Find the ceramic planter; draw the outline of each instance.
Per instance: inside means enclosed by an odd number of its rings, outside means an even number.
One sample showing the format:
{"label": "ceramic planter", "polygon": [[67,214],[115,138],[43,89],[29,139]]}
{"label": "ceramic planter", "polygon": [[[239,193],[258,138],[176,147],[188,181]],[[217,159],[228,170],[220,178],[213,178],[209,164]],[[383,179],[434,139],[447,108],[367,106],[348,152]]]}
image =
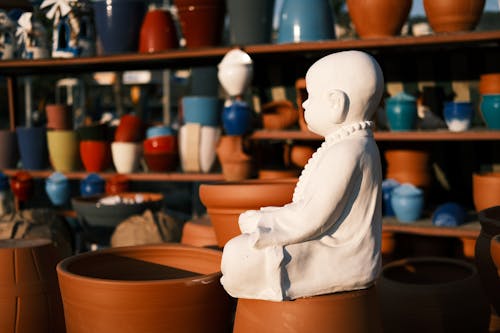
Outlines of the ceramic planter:
{"label": "ceramic planter", "polygon": [[429,168],[429,152],[421,150],[400,149],[386,150],[384,154],[387,164],[386,178],[393,179],[400,183],[409,183],[421,188],[425,188],[429,186],[431,182],[431,176]]}
{"label": "ceramic planter", "polygon": [[444,104],[444,119],[450,131],[458,132],[465,131],[469,129],[474,115],[474,111],[472,103],[468,102],[448,102]]}
{"label": "ceramic planter", "polygon": [[120,117],[120,122],[115,132],[114,137],[114,141],[119,142],[138,142],[144,139],[145,131],[145,126],[141,118],[135,115],[129,114]]}
{"label": "ceramic planter", "polygon": [[80,157],[86,171],[89,172],[99,172],[105,170],[111,166],[111,150],[109,141],[85,140],[80,142],[79,150],[80,154]]}
{"label": "ceramic planter", "polygon": [[479,85],[479,91],[481,95],[500,94],[500,73],[485,73],[487,74],[483,74],[480,76]]}
{"label": "ceramic planter", "polygon": [[34,183],[33,178],[28,172],[24,171],[17,171],[10,179],[10,187],[15,197],[20,201],[25,201],[29,199],[33,192]]}
{"label": "ceramic planter", "polygon": [[252,157],[243,151],[243,140],[242,136],[231,136],[227,135],[221,137],[217,145],[216,152],[222,167],[222,171],[225,179],[229,181],[240,181],[249,178],[251,174],[252,162]]}
{"label": "ceramic planter", "polygon": [[111,143],[111,152],[113,164],[117,172],[124,174],[128,173],[132,173],[138,170],[140,166],[140,162],[142,158],[143,154],[143,146],[141,142],[120,142],[116,141]]}
{"label": "ceramic planter", "polygon": [[254,0],[250,1],[230,0],[226,0],[227,9],[229,20],[229,40],[231,45],[267,44],[271,42],[272,26],[275,0]]}
{"label": "ceramic planter", "polygon": [[16,130],[18,147],[20,154],[22,166],[23,169],[32,170],[42,170],[47,168],[48,164],[47,131],[45,127],[17,127]]}
{"label": "ceramic planter", "polygon": [[73,128],[73,119],[72,110],[71,106],[63,104],[47,104],[45,108],[46,115],[47,119],[47,128],[54,130],[69,130]]}
{"label": "ceramic planter", "polygon": [[239,182],[227,182],[201,185],[199,191],[200,200],[205,206],[210,217],[210,220],[215,230],[218,246],[222,248],[228,240],[240,234],[238,223],[238,218],[240,214],[247,210],[254,209],[259,209],[266,206],[282,206],[291,202],[297,179],[258,180],[247,180]]}
{"label": "ceramic planter", "polygon": [[57,263],[61,258],[56,248],[51,244],[50,240],[40,239],[18,240],[19,239],[0,240],[0,331],[4,333],[13,333],[17,332],[30,333],[64,333],[64,316],[55,268]]}
{"label": "ceramic planter", "polygon": [[205,216],[194,220],[188,221],[183,225],[181,240],[182,244],[201,247],[210,247],[217,246],[217,242],[214,229],[210,222],[209,218],[205,214]]}
{"label": "ceramic planter", "polygon": [[479,280],[478,272],[474,266],[466,261],[437,257],[420,257],[394,261],[384,266],[382,273],[377,284],[382,316],[383,333],[420,332],[487,332],[488,328],[490,311]]}
{"label": "ceramic planter", "polygon": [[172,171],[176,169],[179,163],[179,157],[177,136],[173,135],[164,135],[160,136],[156,136],[145,140],[143,142],[144,159],[150,171],[155,171],[159,172]]}
{"label": "ceramic planter", "polygon": [[222,122],[224,131],[228,135],[244,135],[252,129],[252,116],[251,111],[249,107],[245,102],[239,101],[235,101],[230,104],[224,107],[222,115]]}
{"label": "ceramic planter", "polygon": [[397,219],[401,222],[406,223],[410,223],[418,220],[421,216],[424,204],[424,198],[422,190],[412,185],[408,184],[404,184],[399,186],[398,186],[392,191],[391,196],[391,206],[394,212]]}
{"label": "ceramic planter", "polygon": [[182,98],[182,112],[185,123],[198,123],[203,126],[211,126],[215,127],[220,125],[220,119],[224,104],[222,99],[214,96],[186,96]]}
{"label": "ceramic planter", "polygon": [[490,207],[500,205],[500,172],[489,172],[485,173],[474,173],[472,177],[473,196],[473,200],[476,211],[478,212]]}
{"label": "ceramic planter", "polygon": [[76,131],[70,130],[52,130],[47,132],[47,143],[50,159],[52,166],[55,171],[66,172],[77,170],[80,166],[80,156],[78,136]]}
{"label": "ceramic planter", "polygon": [[473,30],[479,22],[484,8],[485,0],[444,0],[440,1],[424,0],[423,3],[426,15],[429,23],[433,30],[437,33],[464,31]]}
{"label": "ceramic planter", "polygon": [[412,5],[412,0],[360,0],[347,0],[347,5],[349,13],[357,33],[362,38],[384,38],[399,35],[403,25],[406,21]]}
{"label": "ceramic planter", "polygon": [[489,95],[483,95],[481,98],[480,109],[484,120],[488,128],[498,130],[500,129],[500,93]]}
{"label": "ceramic planter", "polygon": [[392,131],[407,131],[415,129],[418,116],[417,113],[417,107],[415,98],[413,96],[403,93],[397,95],[386,100],[386,114],[388,121],[389,126]]}
{"label": "ceramic planter", "polygon": [[158,52],[178,47],[178,40],[175,25],[170,11],[161,8],[157,8],[153,6],[153,7],[149,9],[144,18],[140,29],[139,46],[139,52],[146,53]]}
{"label": "ceramic planter", "polygon": [[275,101],[262,105],[262,122],[263,128],[273,130],[279,130],[288,128],[296,124],[299,117],[298,112],[290,101],[285,100],[283,101]]}
{"label": "ceramic planter", "polygon": [[304,332],[327,333],[333,332],[352,333],[382,333],[375,286],[367,289],[301,298],[291,301],[276,302],[250,299],[238,299],[233,333],[267,332],[271,333],[286,332]]}
{"label": "ceramic planter", "polygon": [[147,332],[151,333],[178,332],[194,333],[205,332],[221,333],[230,332],[231,314],[231,301],[219,282],[221,276],[220,269],[221,251],[171,244],[144,246],[122,247],[86,253],[68,258],[59,263],[57,267],[65,313],[67,333],[128,333]]}

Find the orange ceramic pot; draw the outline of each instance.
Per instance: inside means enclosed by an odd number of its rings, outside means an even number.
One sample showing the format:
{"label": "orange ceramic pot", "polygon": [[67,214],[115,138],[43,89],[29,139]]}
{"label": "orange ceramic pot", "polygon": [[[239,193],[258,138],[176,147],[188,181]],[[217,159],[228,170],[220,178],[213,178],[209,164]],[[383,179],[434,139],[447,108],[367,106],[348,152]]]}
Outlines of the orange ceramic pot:
{"label": "orange ceramic pot", "polygon": [[423,0],[424,9],[429,23],[433,30],[437,33],[449,32],[468,31],[473,30],[480,20],[485,4],[485,0],[443,0],[439,1],[431,0]]}
{"label": "orange ceramic pot", "polygon": [[473,200],[476,211],[480,211],[490,207],[500,205],[500,172],[490,172],[486,173],[474,173],[472,182],[473,188]]}
{"label": "orange ceramic pot", "polygon": [[294,125],[297,121],[299,117],[299,113],[298,112],[290,101],[284,100],[280,101],[275,101],[262,105],[262,116],[263,128],[273,130],[279,130],[288,128]]}
{"label": "orange ceramic pot", "polygon": [[227,182],[207,184],[201,184],[199,191],[200,199],[207,209],[212,224],[215,230],[218,246],[222,248],[230,239],[240,234],[238,223],[238,219],[240,214],[247,210],[256,210],[266,206],[282,206],[291,202],[294,190],[297,181],[296,177],[287,179],[265,180],[247,180],[239,182]]}
{"label": "orange ceramic pot", "polygon": [[347,7],[357,33],[361,38],[381,38],[399,35],[402,27],[408,16],[412,5],[412,0],[347,0]]}
{"label": "orange ceramic pot", "polygon": [[305,100],[307,99],[308,95],[306,88],[306,82],[304,78],[300,78],[296,80],[295,85],[296,99],[296,103],[298,107],[299,115],[299,119],[298,121],[300,129],[304,131],[309,131],[306,124],[304,116],[304,110],[302,105]]}
{"label": "orange ceramic pot", "polygon": [[50,240],[40,239],[19,240],[10,239],[0,241],[0,332],[5,333],[21,332],[26,333],[64,333],[64,314],[55,269],[57,262],[61,259],[59,253]]}
{"label": "orange ceramic pot", "polygon": [[429,153],[425,151],[415,150],[388,150],[385,152],[385,156],[387,163],[387,167],[386,178],[394,179],[401,183],[410,183],[415,186],[425,188],[429,186],[431,181],[431,175],[429,169]]}
{"label": "orange ceramic pot", "polygon": [[491,255],[493,261],[497,269],[497,272],[500,277],[500,234],[492,238],[490,247]]}
{"label": "orange ceramic pot", "polygon": [[231,300],[220,284],[220,262],[222,253],[220,251],[175,244],[164,244],[113,248],[86,253],[67,258],[58,264],[57,271],[60,283],[66,321],[67,333],[131,333],[146,332],[153,333],[176,332],[196,333],[203,332],[230,332],[231,316]]}
{"label": "orange ceramic pot", "polygon": [[375,286],[367,289],[302,298],[291,301],[276,302],[250,299],[238,299],[233,333],[246,333],[263,332],[270,333],[303,332],[328,333],[332,332],[353,333],[381,333],[381,327],[377,301],[377,296]]}
{"label": "orange ceramic pot", "polygon": [[[307,145],[301,145],[295,144],[288,149],[290,149],[289,156],[290,154],[289,159],[292,164],[300,168],[304,168],[315,151],[315,148],[312,147]],[[286,160],[286,155],[285,157],[285,162]],[[286,154],[286,149],[285,152]]]}
{"label": "orange ceramic pot", "polygon": [[139,52],[145,53],[158,52],[178,47],[178,41],[175,26],[170,12],[164,9],[154,8],[147,12],[143,20],[140,32],[139,43]]}
{"label": "orange ceramic pot", "polygon": [[252,163],[251,156],[245,153],[243,149],[244,140],[242,136],[236,135],[225,135],[220,138],[216,148],[216,153],[222,167],[222,172],[225,180],[230,181],[240,181],[248,178],[251,176],[252,168]]}
{"label": "orange ceramic pot", "polygon": [[210,222],[210,219],[206,216],[189,221],[184,224],[182,231],[181,243],[187,245],[203,247],[213,246],[217,246],[217,242],[214,229]]}
{"label": "orange ceramic pot", "polygon": [[489,74],[484,74],[480,76],[479,87],[479,91],[481,95],[494,94],[500,94],[500,73],[487,73]]}

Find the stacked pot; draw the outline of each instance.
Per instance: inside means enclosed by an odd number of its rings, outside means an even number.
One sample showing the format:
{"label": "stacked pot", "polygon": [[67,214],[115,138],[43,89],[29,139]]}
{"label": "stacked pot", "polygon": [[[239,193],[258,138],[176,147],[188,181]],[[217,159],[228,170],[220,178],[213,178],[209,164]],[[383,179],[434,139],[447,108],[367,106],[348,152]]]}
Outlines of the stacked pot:
{"label": "stacked pot", "polygon": [[112,160],[115,168],[118,173],[132,173],[139,170],[140,165],[143,155],[143,142],[145,127],[143,122],[140,117],[132,114],[128,114],[120,117],[120,122],[116,129],[114,136],[114,140],[111,145]]}
{"label": "stacked pot", "polygon": [[480,76],[479,87],[479,91],[481,95],[480,109],[484,120],[488,128],[496,130],[500,129],[500,73],[487,73]]}

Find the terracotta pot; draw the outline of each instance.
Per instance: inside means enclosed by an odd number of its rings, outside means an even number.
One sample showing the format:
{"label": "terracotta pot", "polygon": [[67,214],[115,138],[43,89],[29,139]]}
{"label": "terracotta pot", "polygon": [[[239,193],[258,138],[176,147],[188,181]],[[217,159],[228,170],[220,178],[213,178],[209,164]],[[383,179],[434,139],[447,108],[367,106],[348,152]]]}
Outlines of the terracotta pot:
{"label": "terracotta pot", "polygon": [[388,150],[384,153],[387,163],[387,167],[386,178],[394,179],[400,183],[410,183],[415,186],[424,188],[430,185],[431,179],[431,175],[429,169],[429,153],[425,151],[415,150]]}
{"label": "terracotta pot", "polygon": [[146,14],[143,20],[141,27],[139,41],[139,52],[146,53],[157,52],[179,47],[178,46],[178,40],[175,25],[171,13],[167,10],[153,7]]}
{"label": "terracotta pot", "polygon": [[111,166],[111,152],[110,143],[106,141],[87,140],[83,141],[80,141],[80,156],[83,163],[84,167],[87,172],[99,172],[105,170]]}
{"label": "terracotta pot", "polygon": [[379,294],[382,317],[382,322],[384,333],[419,332],[487,332],[490,313],[488,304],[483,292],[476,267],[466,261],[437,257],[419,257],[394,261],[384,266],[382,273],[377,284]]}
{"label": "terracotta pot", "polygon": [[410,11],[412,4],[412,0],[378,0],[374,1],[370,0],[347,0],[348,11],[358,35],[362,38],[381,38],[399,35],[402,27],[406,20]]}
{"label": "terracotta pot", "polygon": [[497,273],[500,277],[500,234],[492,238],[491,242],[490,247],[491,256],[496,268],[497,268]]}
{"label": "terracotta pot", "polygon": [[222,167],[222,170],[225,180],[232,181],[238,181],[246,179],[250,177],[252,169],[252,165],[251,156],[247,154],[243,151],[243,137],[238,135],[227,135],[221,137],[216,148],[216,153]]}
{"label": "terracotta pot", "polygon": [[57,269],[61,290],[68,333],[128,333],[147,332],[152,333],[175,332],[230,332],[231,312],[231,300],[219,283],[221,251],[171,244],[163,244],[114,248],[81,254],[66,259],[58,264]]}
{"label": "terracotta pot", "polygon": [[387,256],[389,257],[393,255],[395,247],[396,247],[396,242],[394,237],[394,233],[389,231],[383,231],[382,234],[381,252],[383,256]]}
{"label": "terracotta pot", "polygon": [[[316,149],[307,145],[303,145],[295,144],[289,147],[289,161],[294,165],[300,168],[304,168],[307,163],[312,156]],[[287,156],[288,154],[287,149],[285,149],[285,161],[287,161]]]}
{"label": "terracotta pot", "polygon": [[56,248],[52,245],[50,240],[42,239],[19,240],[21,239],[0,240],[0,331],[4,333],[16,332],[31,333],[64,333],[64,317],[55,268],[60,256]]}
{"label": "terracotta pot", "polygon": [[444,0],[440,1],[428,0],[424,0],[423,3],[425,11],[429,24],[436,33],[449,32],[466,31],[473,30],[479,22],[484,8],[485,0]]}
{"label": "terracotta pot", "polygon": [[228,240],[240,234],[238,223],[238,218],[241,213],[247,210],[254,209],[259,209],[266,206],[282,206],[291,202],[297,179],[258,180],[249,180],[238,182],[227,182],[208,184],[202,184],[199,189],[200,200],[205,206],[211,222],[215,230],[218,246],[222,248]]}
{"label": "terracotta pot", "polygon": [[500,234],[500,206],[496,206],[480,211],[478,216],[481,227],[480,233],[476,240],[475,253],[475,261],[483,287],[487,296],[497,315],[500,315],[500,279],[497,273],[497,270],[492,259],[491,246],[493,237]]}
{"label": "terracotta pot", "polygon": [[73,121],[72,110],[71,106],[63,104],[47,104],[45,108],[46,115],[47,119],[47,128],[55,130],[69,130],[73,128]]}
{"label": "terracotta pot", "polygon": [[10,179],[10,187],[14,195],[17,199],[21,201],[25,201],[29,199],[33,192],[34,182],[32,176],[28,172],[24,171],[17,171]]}
{"label": "terracotta pot", "polygon": [[484,74],[480,76],[479,87],[479,91],[481,95],[494,94],[500,94],[500,73],[487,73],[489,74]]}
{"label": "terracotta pot", "polygon": [[294,125],[297,121],[299,117],[298,112],[290,101],[283,100],[281,101],[275,101],[262,105],[262,116],[263,128],[271,130],[279,130],[288,128]]}
{"label": "terracotta pot", "polygon": [[332,332],[353,333],[381,333],[381,327],[375,286],[368,289],[301,298],[291,301],[276,302],[250,299],[238,299],[233,333],[241,333],[265,332],[269,333],[302,332],[328,333]]}
{"label": "terracotta pot", "polygon": [[472,182],[473,190],[473,200],[476,211],[480,211],[490,207],[500,205],[500,172],[489,172],[485,173],[474,173]]}
{"label": "terracotta pot", "polygon": [[213,227],[210,222],[210,220],[207,215],[203,216],[203,217],[189,221],[185,223],[182,230],[181,243],[187,245],[202,247],[217,246],[217,242],[215,232]]}

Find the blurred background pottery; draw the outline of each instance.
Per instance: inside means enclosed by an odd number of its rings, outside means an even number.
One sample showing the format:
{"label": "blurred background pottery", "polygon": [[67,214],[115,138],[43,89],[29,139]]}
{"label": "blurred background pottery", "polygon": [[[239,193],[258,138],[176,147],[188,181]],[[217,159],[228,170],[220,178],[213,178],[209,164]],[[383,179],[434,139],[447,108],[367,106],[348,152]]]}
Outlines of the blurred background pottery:
{"label": "blurred background pottery", "polygon": [[164,125],[159,125],[155,126],[152,126],[147,128],[146,133],[146,139],[150,139],[156,137],[163,136],[167,136],[174,135],[174,131],[173,130],[170,126]]}
{"label": "blurred background pottery", "polygon": [[308,41],[315,41],[335,39],[334,20],[332,9],[329,0],[312,0],[306,2],[301,0],[284,0],[279,17],[279,23],[277,35],[277,43],[294,43]]}
{"label": "blurred background pottery", "polygon": [[231,45],[269,44],[271,40],[275,0],[254,0],[250,1],[230,0],[226,0],[227,9],[229,21],[229,41]]}
{"label": "blurred background pottery", "polygon": [[249,85],[253,76],[253,62],[249,55],[240,49],[233,49],[226,53],[226,54],[218,65],[217,78],[224,89],[230,97],[234,97],[241,96]]}
{"label": "blurred background pottery", "polygon": [[263,128],[273,130],[279,130],[288,128],[296,124],[299,116],[298,112],[290,101],[286,100],[278,101],[271,102],[264,104],[261,108],[262,120]]}
{"label": "blurred background pottery", "polygon": [[385,179],[382,181],[382,185],[383,203],[382,201],[383,216],[395,216],[394,211],[392,207],[391,199],[393,190],[401,184],[397,181],[393,179],[389,178],[390,179]]}
{"label": "blurred background pottery", "polygon": [[214,96],[184,96],[181,101],[182,105],[182,110],[184,121],[184,123],[198,123],[203,126],[220,126],[220,119],[224,104],[222,99]]}
{"label": "blurred background pottery", "polygon": [[446,102],[444,105],[444,119],[450,131],[457,132],[468,130],[470,128],[472,119],[474,115],[474,111],[473,106],[471,102]]}
{"label": "blurred background pottery", "polygon": [[17,127],[16,130],[18,147],[20,154],[22,166],[23,169],[32,170],[43,170],[47,168],[48,164],[47,134],[46,128],[44,127]]}
{"label": "blurred background pottery", "polygon": [[384,38],[399,35],[403,26],[407,19],[412,5],[412,0],[379,0],[375,1],[365,0],[347,0],[348,12],[357,33],[362,38]]}
{"label": "blurred background pottery", "polygon": [[181,162],[182,168],[184,172],[202,172],[206,173],[210,171],[216,159],[216,147],[221,134],[221,130],[219,127],[209,126],[202,126],[197,123],[187,123],[179,129],[179,155]]}
{"label": "blurred background pottery", "polygon": [[252,164],[252,160],[251,156],[244,152],[243,145],[243,136],[223,135],[217,144],[216,152],[222,168],[222,172],[225,180],[230,181],[238,181],[246,179],[251,176]]}
{"label": "blurred background pottery", "polygon": [[260,169],[258,172],[258,178],[261,179],[273,179],[292,178],[296,178],[300,176],[300,171],[295,169],[276,170],[272,169]]}
{"label": "blurred background pottery", "polygon": [[88,125],[81,126],[76,129],[80,141],[106,141],[109,139],[108,134],[109,133],[108,124],[104,123],[96,123]]}
{"label": "blurred background pottery", "polygon": [[105,185],[105,193],[109,195],[122,193],[125,192],[129,192],[130,182],[127,176],[119,174],[117,174],[107,179]]}
{"label": "blurred background pottery", "polygon": [[36,239],[8,239],[0,240],[0,288],[0,311],[1,315],[0,332],[28,332],[51,333],[65,333],[65,323],[62,303],[55,268],[62,255],[49,239],[34,238]]}
{"label": "blurred background pottery", "polygon": [[247,103],[240,101],[235,101],[232,103],[224,107],[222,115],[222,121],[223,127],[225,134],[230,135],[243,135],[252,130],[252,116],[251,111]]}
{"label": "blurred background pottery", "polygon": [[432,224],[437,226],[452,227],[456,227],[461,225],[465,223],[466,215],[466,211],[462,206],[457,203],[453,202],[448,202],[438,206],[434,211],[432,217]]}
{"label": "blurred background pottery", "polygon": [[161,333],[168,331],[192,333],[222,333],[231,331],[232,302],[220,283],[220,264],[222,252],[215,250],[175,244],[163,244],[126,247],[120,247],[81,254],[67,259],[58,264],[57,268],[66,319],[67,332],[78,333],[90,332],[98,333],[115,332],[119,331]]}
{"label": "blurred background pottery", "polygon": [[285,157],[284,155],[285,163],[288,157],[287,149],[289,151],[289,159],[290,163],[299,168],[303,169],[316,150],[315,148],[308,145],[302,144],[294,144],[284,151]]}
{"label": "blurred background pottery", "polygon": [[94,173],[90,173],[84,178],[80,182],[80,195],[84,197],[93,196],[98,195],[104,193],[105,187],[105,180],[100,176]]}
{"label": "blurred background pottery", "polygon": [[146,12],[146,3],[141,0],[96,0],[92,2],[94,11],[98,45],[100,45],[104,54],[113,54],[137,52],[140,30],[143,18]]}
{"label": "blurred background pottery", "polygon": [[388,121],[389,126],[392,131],[407,131],[412,130],[416,128],[417,116],[417,110],[416,99],[412,96],[408,94],[404,93],[400,93],[393,97],[387,98],[385,104],[386,110],[386,114]]}
{"label": "blurred background pottery", "polygon": [[500,129],[500,93],[492,95],[482,95],[481,98],[480,109],[484,120],[488,128],[498,130]]}
{"label": "blurred background pottery", "polygon": [[158,7],[151,4],[143,20],[140,31],[139,44],[139,52],[144,53],[149,53],[163,51],[174,48],[179,46],[176,28],[171,14],[169,10],[165,8]]}
{"label": "blurred background pottery", "polygon": [[24,171],[17,171],[10,179],[10,187],[13,193],[17,200],[22,201],[26,201],[30,198],[33,193],[34,185],[34,181],[32,176],[28,172]]}
{"label": "blurred background pottery", "polygon": [[145,131],[145,125],[140,117],[132,114],[127,114],[120,117],[120,122],[115,131],[114,141],[121,142],[137,142],[141,141],[144,137]]}
{"label": "blurred background pottery", "polygon": [[424,204],[424,198],[422,190],[410,184],[406,184],[404,183],[394,188],[391,194],[391,205],[394,211],[396,218],[400,221],[406,223],[413,222],[417,220],[421,217]]}
{"label": "blurred background pottery", "polygon": [[185,39],[187,48],[194,48],[220,45],[221,41],[225,15],[225,0],[174,0],[174,3],[177,8],[182,34]]}
{"label": "blurred background pottery", "polygon": [[64,104],[46,104],[45,109],[47,120],[47,126],[46,124],[47,129],[60,130],[71,130],[73,127],[73,120],[72,107],[68,105]]}
{"label": "blurred background pottery", "polygon": [[61,206],[65,204],[69,200],[70,196],[70,186],[68,178],[63,174],[59,172],[53,172],[45,181],[45,190],[52,204],[56,206]]}
{"label": "blurred background pottery", "polygon": [[431,176],[429,158],[430,160],[429,152],[424,150],[410,149],[390,149],[383,152],[387,163],[386,178],[393,179],[400,183],[409,183],[421,188],[427,188],[431,183]]}
{"label": "blurred background pottery", "polygon": [[98,172],[106,170],[111,164],[111,149],[109,141],[84,140],[80,142],[80,156],[84,167],[87,172]]}
{"label": "blurred background pottery", "polygon": [[163,136],[158,136],[147,139],[143,141],[144,159],[149,170],[159,172],[172,171],[176,169],[178,165],[179,159],[177,136],[173,135],[165,135]]}
{"label": "blurred background pottery", "polygon": [[112,160],[115,168],[118,173],[132,173],[138,170],[140,165],[140,162],[143,156],[143,146],[142,142],[112,142],[111,145]]}
{"label": "blurred background pottery", "polygon": [[16,133],[10,130],[0,130],[0,170],[4,169],[8,169],[15,168],[18,160],[18,147]]}
{"label": "blurred background pottery", "polygon": [[486,172],[482,173],[474,173],[472,177],[473,199],[474,205],[477,212],[478,212],[490,207],[500,205],[500,172]]}
{"label": "blurred background pottery", "polygon": [[440,1],[428,0],[423,0],[423,4],[427,19],[434,32],[439,33],[450,32],[467,31],[474,30],[482,15],[485,3],[485,0],[444,0]]}
{"label": "blurred background pottery", "polygon": [[479,91],[481,95],[483,95],[500,94],[500,73],[487,73],[480,75],[479,87]]}
{"label": "blurred background pottery", "polygon": [[80,166],[80,156],[78,136],[76,131],[72,130],[51,130],[47,132],[47,142],[50,160],[53,168],[56,171],[65,172],[77,170]]}

